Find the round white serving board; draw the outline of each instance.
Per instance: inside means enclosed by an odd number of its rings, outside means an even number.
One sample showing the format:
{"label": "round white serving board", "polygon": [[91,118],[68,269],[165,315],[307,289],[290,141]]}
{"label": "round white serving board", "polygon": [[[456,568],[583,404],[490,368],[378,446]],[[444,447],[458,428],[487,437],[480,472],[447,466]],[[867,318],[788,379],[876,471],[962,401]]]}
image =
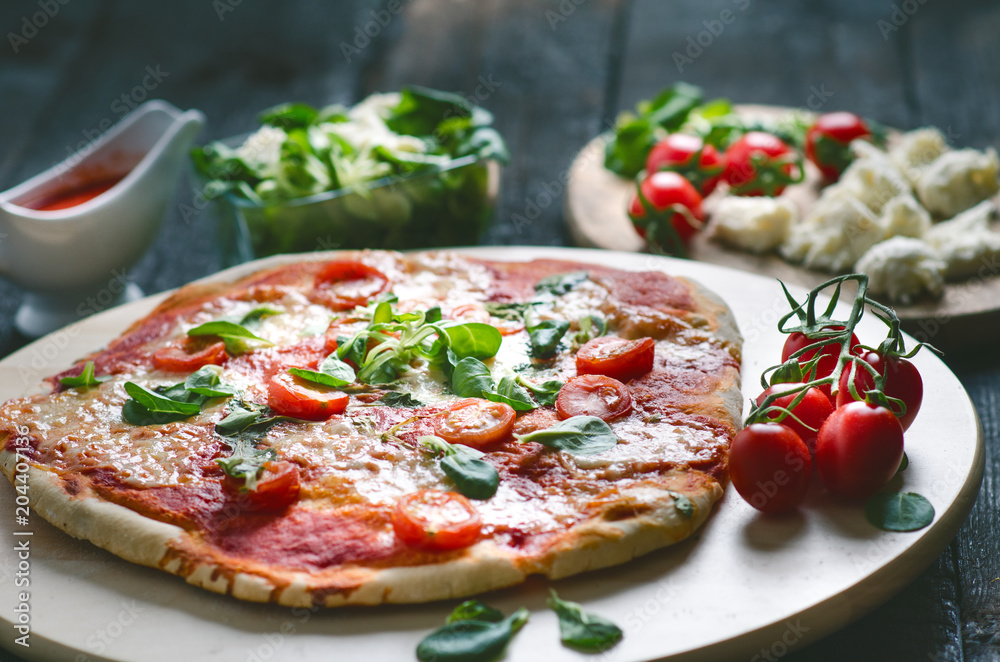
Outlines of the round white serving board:
{"label": "round white serving board", "polygon": [[[775,657],[800,648],[866,613],[916,577],[954,537],[976,499],[983,472],[983,442],[974,408],[956,377],[931,352],[923,351],[914,359],[932,392],[905,438],[910,464],[900,487],[928,496],[938,513],[932,525],[916,533],[886,533],[869,526],[860,507],[835,504],[817,487],[802,512],[781,518],[762,517],[729,488],[705,527],[691,539],[621,566],[554,582],[535,578],[524,585],[486,595],[483,599],[507,612],[526,605],[532,618],[511,644],[506,660],[555,662],[593,659],[628,662],[663,659],[724,660],[752,656],[765,649]],[[31,648],[16,646],[10,622],[20,589],[15,587],[14,489],[4,481],[0,488],[0,514],[5,541],[0,547],[0,617],[4,622],[1,645],[26,658],[40,660],[160,662],[296,660],[336,661],[413,660],[416,642],[441,623],[457,601],[410,606],[314,610],[250,604],[195,588],[164,572],[130,564],[83,541],[73,539],[31,514],[30,567]],[[631,270],[657,269],[694,278],[723,296],[733,309],[744,336],[744,395],[748,398],[759,393],[759,372],[776,361],[783,341],[774,324],[787,307],[776,281],[712,265],[636,254],[552,248],[482,248],[468,253],[501,261],[549,257],[605,264]],[[69,366],[74,359],[101,347],[164,298],[160,295],[97,315],[37,341],[0,362],[0,397],[7,399],[36,389],[41,378]],[[545,606],[548,587],[621,625],[625,640],[602,656],[582,655],[559,645],[557,619]],[[303,257],[280,256],[230,270],[211,278],[230,278],[264,265]],[[882,324],[869,315],[859,327],[862,340],[882,333]]]}

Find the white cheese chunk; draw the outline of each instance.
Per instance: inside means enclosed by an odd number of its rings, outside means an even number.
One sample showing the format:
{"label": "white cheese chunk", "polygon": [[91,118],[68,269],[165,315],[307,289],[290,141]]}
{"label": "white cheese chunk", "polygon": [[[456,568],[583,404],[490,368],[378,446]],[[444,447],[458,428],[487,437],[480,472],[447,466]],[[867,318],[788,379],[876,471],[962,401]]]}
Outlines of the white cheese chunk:
{"label": "white cheese chunk", "polygon": [[873,147],[863,158],[856,159],[843,173],[839,183],[876,214],[880,214],[888,202],[898,196],[912,193],[911,186],[904,176],[893,164],[885,153]]}
{"label": "white cheese chunk", "polygon": [[793,227],[788,239],[779,249],[786,259],[803,262],[809,268],[837,273],[849,269],[872,246],[883,239],[883,229],[877,216],[846,188],[840,185],[829,186],[802,222]]}
{"label": "white cheese chunk", "polygon": [[997,210],[993,202],[986,200],[966,210],[949,220],[935,224],[924,233],[923,237],[924,241],[936,249],[941,249],[955,238],[964,234],[984,232],[989,229],[989,223]]}
{"label": "white cheese chunk", "polygon": [[883,209],[879,222],[884,232],[884,238],[888,239],[895,236],[920,237],[931,227],[931,219],[929,214],[912,195],[907,194],[896,197],[889,201]]}
{"label": "white cheese chunk", "polygon": [[947,265],[947,278],[951,280],[967,278],[975,275],[985,266],[992,271],[992,265],[1000,255],[1000,234],[989,229],[990,220],[996,212],[996,208],[992,202],[987,200],[959,214],[954,218],[935,225],[925,233],[923,239]]}
{"label": "white cheese chunk", "polygon": [[712,237],[740,249],[755,253],[765,253],[774,249],[785,241],[792,225],[796,222],[798,214],[795,204],[785,199],[765,197],[739,197],[732,196],[721,199],[712,215]]}
{"label": "white cheese chunk", "polygon": [[934,161],[949,149],[945,137],[938,129],[929,127],[914,130],[903,134],[896,145],[889,149],[889,157],[894,164],[904,175],[912,185],[916,186],[924,170]]}
{"label": "white cheese chunk", "polygon": [[918,239],[905,237],[896,237],[877,244],[867,251],[858,261],[856,269],[868,274],[870,290],[874,293],[887,295],[892,300],[907,303],[924,294],[936,297],[942,296],[946,266],[931,248]]}
{"label": "white cheese chunk", "polygon": [[995,149],[990,148],[984,152],[971,149],[966,149],[947,152],[934,161],[921,175],[916,188],[920,200],[933,215],[944,218],[949,218],[992,196],[1000,190],[1000,159]]}

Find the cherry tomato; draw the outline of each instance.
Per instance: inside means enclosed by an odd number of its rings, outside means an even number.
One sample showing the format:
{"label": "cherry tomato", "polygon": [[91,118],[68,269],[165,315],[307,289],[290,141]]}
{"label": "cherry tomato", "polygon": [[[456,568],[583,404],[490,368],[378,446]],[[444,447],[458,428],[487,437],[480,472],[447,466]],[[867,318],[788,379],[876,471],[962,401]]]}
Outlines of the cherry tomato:
{"label": "cherry tomato", "polygon": [[674,171],[683,176],[697,188],[703,196],[708,196],[716,187],[721,178],[724,165],[722,157],[713,145],[707,144],[698,136],[678,133],[673,133],[654,145],[647,158],[646,167],[647,172],[652,173],[662,170]]}
{"label": "cherry tomato", "polygon": [[458,402],[439,415],[435,422],[436,434],[449,442],[475,447],[484,447],[505,440],[510,437],[516,415],[515,411],[509,405],[476,398],[470,398]]}
{"label": "cherry tomato", "polygon": [[341,413],[346,409],[349,399],[345,393],[307,382],[285,372],[276,374],[268,381],[268,404],[277,414],[308,420],[324,420]]}
{"label": "cherry tomato", "polygon": [[795,151],[777,136],[764,132],[752,131],[743,135],[727,149],[724,156],[726,165],[722,178],[731,186],[731,193],[738,195],[753,196],[779,196],[789,183],[801,180],[801,164]]}
{"label": "cherry tomato", "polygon": [[[898,418],[904,431],[910,427],[921,406],[923,393],[922,380],[918,371],[912,363],[904,359],[895,357],[883,358],[878,352],[862,350],[856,353],[863,360],[873,367],[881,375],[885,376],[885,394],[890,397],[902,400],[906,407],[905,413]],[[849,385],[851,366],[846,365],[841,375],[836,400],[838,408],[854,399],[850,392]],[[874,379],[871,374],[861,366],[856,366],[854,384],[861,400],[866,392],[874,386]]]}
{"label": "cherry tomato", "polygon": [[655,352],[655,341],[651,338],[643,338],[636,340],[629,340],[615,336],[602,336],[590,340],[580,347],[576,356],[576,365],[578,374],[590,374],[603,375],[624,382],[649,372],[653,367]]}
{"label": "cherry tomato", "polygon": [[450,315],[451,319],[465,323],[472,322],[479,322],[489,324],[497,329],[503,336],[515,334],[525,329],[524,321],[507,320],[492,317],[484,307],[478,304],[465,304],[456,307]]}
{"label": "cherry tomato", "polygon": [[251,508],[256,509],[274,511],[283,510],[297,501],[300,489],[300,483],[298,467],[294,463],[283,461],[265,463],[264,467],[265,471],[258,481],[256,489],[245,492],[246,497],[249,501]]}
{"label": "cherry tomato", "polygon": [[784,425],[776,423],[755,423],[741,430],[731,444],[729,462],[729,467],[732,483],[739,494],[756,509],[766,513],[786,512],[796,508],[807,492],[812,472],[812,463],[808,447],[796,433]]}
{"label": "cherry tomato", "polygon": [[401,541],[410,546],[433,551],[445,551],[465,548],[475,543],[479,537],[482,525],[481,517],[469,500],[460,494],[433,490],[423,490],[406,495],[399,499],[392,513],[391,520],[395,533]]}
{"label": "cherry tomato", "polygon": [[152,359],[153,364],[156,369],[171,372],[193,372],[207,365],[223,365],[228,358],[224,342],[216,342],[208,344],[202,339],[196,340],[186,340],[180,345],[168,345],[154,352]]}
{"label": "cherry tomato", "polygon": [[[676,205],[686,209],[695,220],[695,225],[682,213],[678,212],[670,216],[670,225],[685,245],[699,229],[706,216],[702,208],[703,198],[689,181],[677,173],[668,171],[658,171],[650,174],[643,179],[639,187],[643,195],[654,210],[668,212]],[[629,213],[637,232],[645,239],[649,233],[649,226],[655,219],[647,219],[646,211],[638,195],[633,195],[629,205]],[[653,229],[651,238],[669,246],[671,242],[663,240],[670,229]]]}
{"label": "cherry tomato", "polygon": [[820,170],[827,180],[836,180],[851,161],[850,142],[856,139],[872,137],[871,131],[865,122],[858,116],[849,112],[836,112],[820,115],[806,134],[806,155]]}
{"label": "cherry tomato", "polygon": [[389,286],[389,280],[387,276],[375,268],[358,261],[336,261],[328,263],[317,275],[314,284],[319,300],[337,310],[344,310],[359,306],[367,305],[370,299],[386,291]]}
{"label": "cherry tomato", "polygon": [[632,410],[632,397],[626,386],[618,380],[606,376],[593,374],[586,374],[570,378],[559,391],[556,401],[556,408],[561,420],[580,415],[594,416],[609,421],[627,414]]}
{"label": "cherry tomato", "polygon": [[886,408],[858,401],[848,403],[834,411],[821,428],[816,443],[816,466],[822,482],[833,495],[850,499],[864,499],[873,495],[893,477],[899,466],[903,453],[903,429],[894,414]]}
{"label": "cherry tomato", "polygon": [[[836,368],[841,351],[841,345],[837,342],[831,342],[820,347],[819,352],[821,356],[816,365],[816,369],[812,379],[818,379],[831,375]],[[793,332],[787,337],[782,350],[782,362],[786,362],[792,354],[815,342],[799,332]],[[800,366],[816,356],[818,350],[809,350],[801,355],[798,359]],[[832,385],[826,384],[819,387],[822,392],[832,401]],[[850,343],[852,349],[860,343],[856,335],[852,333]],[[828,327],[832,330],[842,331],[844,327]]]}
{"label": "cherry tomato", "polygon": [[[805,442],[811,453],[815,452],[815,440],[822,425],[834,409],[828,397],[816,387],[809,388],[802,400],[791,410],[802,422],[801,424],[790,416],[786,416],[781,423],[793,431]],[[779,394],[797,389],[802,384],[794,383],[781,383],[769,387],[757,397],[756,401],[759,406],[767,396],[775,393]],[[783,396],[774,401],[773,406],[788,408],[798,394],[794,393],[789,395]],[[768,417],[777,418],[781,413],[775,412]]]}

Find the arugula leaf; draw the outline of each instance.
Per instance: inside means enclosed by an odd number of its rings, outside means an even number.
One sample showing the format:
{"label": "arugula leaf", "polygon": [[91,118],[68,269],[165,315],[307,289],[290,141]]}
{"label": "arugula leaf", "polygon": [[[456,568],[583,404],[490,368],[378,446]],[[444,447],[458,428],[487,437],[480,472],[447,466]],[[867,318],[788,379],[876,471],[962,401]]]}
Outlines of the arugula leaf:
{"label": "arugula leaf", "polygon": [[527,327],[529,334],[532,356],[543,359],[550,358],[555,354],[560,342],[571,326],[568,322],[560,320],[542,320],[537,324]]}
{"label": "arugula leaf", "polygon": [[921,529],[929,525],[933,521],[935,514],[932,504],[922,495],[915,493],[892,493],[885,492],[874,495],[865,505],[865,514],[870,523],[880,529],[887,531],[909,532]]}
{"label": "arugula leaf", "polygon": [[178,401],[161,395],[145,388],[133,382],[129,381],[124,384],[124,389],[135,402],[151,413],[178,414],[187,417],[192,416],[200,412],[200,405],[195,403]]}
{"label": "arugula leaf", "polygon": [[424,403],[414,398],[410,393],[396,392],[386,392],[376,403],[386,405],[384,406],[414,408],[424,406]]}
{"label": "arugula leaf", "polygon": [[581,318],[578,322],[578,331],[574,334],[572,343],[574,348],[581,346],[594,338],[602,336],[607,332],[607,325],[606,320],[601,316],[596,314],[592,314]]}
{"label": "arugula leaf", "polygon": [[551,589],[547,605],[558,614],[560,629],[560,638],[563,644],[569,647],[586,652],[602,652],[616,645],[623,637],[623,631],[612,622],[598,615],[585,611],[579,603],[561,600],[555,590]]}
{"label": "arugula leaf", "polygon": [[504,616],[502,612],[477,600],[469,600],[462,603],[451,612],[447,618],[446,623],[452,623],[457,621],[470,620],[474,620],[497,623],[503,620]]}
{"label": "arugula leaf", "polygon": [[540,384],[533,384],[525,379],[521,375],[517,375],[517,383],[529,390],[540,404],[544,406],[550,406],[554,405],[559,392],[564,384],[557,380],[552,380],[544,382]]}
{"label": "arugula leaf", "polygon": [[538,407],[525,389],[518,385],[513,376],[504,376],[497,385],[495,391],[489,392],[484,392],[482,397],[495,402],[505,403],[510,406],[516,411],[528,411]]}
{"label": "arugula leaf", "polygon": [[319,366],[319,371],[315,371],[301,368],[288,368],[289,373],[311,382],[334,388],[342,387],[355,382],[356,376],[352,367],[338,358],[337,352],[332,352]]}
{"label": "arugula leaf", "polygon": [[60,384],[67,388],[86,387],[97,386],[111,378],[108,376],[95,376],[95,366],[93,361],[87,361],[81,373],[76,376],[69,376],[60,378]]}
{"label": "arugula leaf", "polygon": [[186,335],[194,337],[203,336],[218,336],[225,342],[227,350],[233,354],[244,353],[249,347],[256,346],[271,347],[273,343],[256,335],[246,327],[229,321],[218,320],[200,325],[189,330]]}
{"label": "arugula leaf", "polygon": [[522,321],[527,311],[532,304],[528,303],[485,302],[484,307],[489,314],[494,318],[512,321]]}
{"label": "arugula leaf", "polygon": [[371,319],[372,324],[385,324],[393,321],[393,315],[392,306],[389,301],[384,301],[377,304]]}
{"label": "arugula leaf", "polygon": [[442,327],[436,327],[447,339],[448,346],[459,359],[470,357],[478,359],[488,359],[496,355],[502,342],[502,336],[496,328],[488,324],[476,322],[471,322],[457,325]]}
{"label": "arugula leaf", "polygon": [[564,295],[589,278],[589,273],[586,271],[577,271],[564,274],[558,274],[541,279],[534,287],[536,293],[548,293],[557,296]]}
{"label": "arugula leaf", "polygon": [[515,436],[521,442],[535,442],[576,455],[593,455],[609,450],[617,445],[618,439],[608,424],[601,419],[593,416],[575,416],[559,422],[549,428]]}
{"label": "arugula leaf", "polygon": [[467,357],[458,361],[453,368],[451,380],[453,393],[461,397],[468,397],[483,398],[485,393],[490,393],[493,389],[493,381],[490,369],[483,363],[474,357]]}
{"label": "arugula leaf", "polygon": [[501,655],[511,639],[529,619],[530,613],[522,607],[510,616],[496,623],[478,620],[460,620],[445,625],[435,630],[422,640],[416,650],[417,659],[421,662],[488,662],[496,659]]}
{"label": "arugula leaf", "polygon": [[337,354],[338,358],[344,361],[350,361],[359,366],[363,364],[367,345],[367,337],[363,335],[358,335],[353,338],[342,336],[338,336],[337,340],[338,342]]}
{"label": "arugula leaf", "polygon": [[419,438],[417,442],[432,452],[441,455],[440,464],[443,471],[452,481],[460,493],[469,498],[486,501],[496,493],[499,483],[499,475],[495,467],[482,459],[483,453],[475,449],[460,444],[454,445],[437,436],[427,435]]}
{"label": "arugula leaf", "polygon": [[183,389],[196,394],[209,397],[227,397],[235,394],[235,388],[221,383],[221,367],[213,365],[206,365],[190,375],[183,384]]}

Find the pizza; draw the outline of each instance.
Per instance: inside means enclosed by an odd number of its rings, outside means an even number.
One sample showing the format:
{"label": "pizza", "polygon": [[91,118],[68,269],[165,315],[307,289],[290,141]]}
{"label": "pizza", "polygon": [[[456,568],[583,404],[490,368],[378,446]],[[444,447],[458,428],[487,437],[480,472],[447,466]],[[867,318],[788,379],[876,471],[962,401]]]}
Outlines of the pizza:
{"label": "pizza", "polygon": [[126,559],[181,576],[192,584],[241,599],[293,606],[408,603],[459,597],[516,584],[537,573],[554,579],[621,563],[689,537],[708,517],[727,480],[727,452],[742,410],[739,382],[741,339],[725,302],[694,282],[657,271],[626,271],[558,260],[490,261],[448,252],[399,253],[367,251],[284,257],[247,276],[185,285],[101,350],[47,380],[40,392],[0,406],[1,468],[11,481],[29,481],[33,509],[57,527]]}

